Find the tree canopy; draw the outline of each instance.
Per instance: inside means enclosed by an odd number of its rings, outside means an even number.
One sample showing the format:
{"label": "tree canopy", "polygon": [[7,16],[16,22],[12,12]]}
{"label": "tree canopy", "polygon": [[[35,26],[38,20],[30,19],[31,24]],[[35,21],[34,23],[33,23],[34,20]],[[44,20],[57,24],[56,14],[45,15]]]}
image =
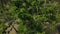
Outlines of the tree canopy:
{"label": "tree canopy", "polygon": [[[0,0],[0,34],[4,34],[5,33],[6,34],[7,30],[6,32],[7,28],[8,28],[12,26],[14,29],[13,25],[15,21],[17,25],[18,24],[19,25],[16,31],[17,33],[18,34],[56,34],[56,24],[60,22],[59,19],[60,21],[60,4],[57,4],[59,3],[53,0]],[[6,24],[7,22],[8,26]],[[9,30],[8,33],[10,32]],[[16,22],[16,20],[17,20],[17,21]]]}

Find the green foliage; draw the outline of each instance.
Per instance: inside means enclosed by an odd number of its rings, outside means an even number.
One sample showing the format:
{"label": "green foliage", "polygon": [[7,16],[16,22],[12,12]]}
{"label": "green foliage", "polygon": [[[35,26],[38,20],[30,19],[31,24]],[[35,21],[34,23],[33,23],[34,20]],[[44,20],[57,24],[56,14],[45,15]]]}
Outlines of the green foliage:
{"label": "green foliage", "polygon": [[[58,19],[60,19],[60,10],[59,10],[59,7],[60,5],[58,3],[51,0],[11,0],[11,4],[5,4],[3,8],[2,6],[0,7],[0,17],[3,17],[5,21],[6,21],[0,24],[0,31],[1,31],[1,34],[2,34],[2,31],[6,28],[4,26],[2,27],[2,25],[3,25],[7,22],[11,25],[13,22],[11,22],[13,20],[13,21],[17,19],[19,19],[19,24],[18,25],[20,26],[18,27],[18,34],[49,34],[50,33],[51,34],[51,32],[49,32],[56,29],[54,29]],[[48,22],[49,24],[46,24]],[[50,25],[52,25],[50,26]],[[49,30],[51,30],[49,31]],[[5,12],[4,11],[5,11]],[[46,26],[47,25],[47,26]],[[3,29],[4,28],[4,29]],[[51,29],[50,28],[51,28]]]}

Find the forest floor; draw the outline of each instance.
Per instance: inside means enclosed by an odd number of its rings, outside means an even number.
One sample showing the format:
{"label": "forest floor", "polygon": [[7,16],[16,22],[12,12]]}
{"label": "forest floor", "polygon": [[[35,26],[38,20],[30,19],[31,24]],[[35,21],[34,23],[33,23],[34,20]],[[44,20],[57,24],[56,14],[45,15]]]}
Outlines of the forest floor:
{"label": "forest floor", "polygon": [[[6,29],[6,34],[16,34],[18,33],[16,31],[18,30],[18,26],[19,26],[16,21],[19,21],[17,20],[16,19],[14,23],[13,21],[12,25],[9,25],[11,26]],[[4,25],[9,26],[8,23],[8,22]],[[8,32],[9,30],[9,33]]]}

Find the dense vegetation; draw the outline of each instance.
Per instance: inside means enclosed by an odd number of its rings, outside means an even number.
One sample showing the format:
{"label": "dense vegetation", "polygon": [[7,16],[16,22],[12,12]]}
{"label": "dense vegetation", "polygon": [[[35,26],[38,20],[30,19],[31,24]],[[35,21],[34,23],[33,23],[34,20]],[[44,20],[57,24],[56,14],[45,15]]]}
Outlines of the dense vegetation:
{"label": "dense vegetation", "polygon": [[[8,28],[12,26],[14,28],[12,24],[13,24],[15,21],[17,25],[18,24],[19,25],[17,30],[16,31],[17,34],[56,34],[58,29],[60,31],[59,27],[56,27],[56,26],[60,21],[59,22],[60,18],[60,7],[59,3],[53,0],[0,0],[0,34],[5,34],[7,29]],[[8,23],[8,26],[6,26],[6,23]],[[8,33],[10,32],[9,30]],[[16,21],[16,20],[17,20],[18,21]]]}

